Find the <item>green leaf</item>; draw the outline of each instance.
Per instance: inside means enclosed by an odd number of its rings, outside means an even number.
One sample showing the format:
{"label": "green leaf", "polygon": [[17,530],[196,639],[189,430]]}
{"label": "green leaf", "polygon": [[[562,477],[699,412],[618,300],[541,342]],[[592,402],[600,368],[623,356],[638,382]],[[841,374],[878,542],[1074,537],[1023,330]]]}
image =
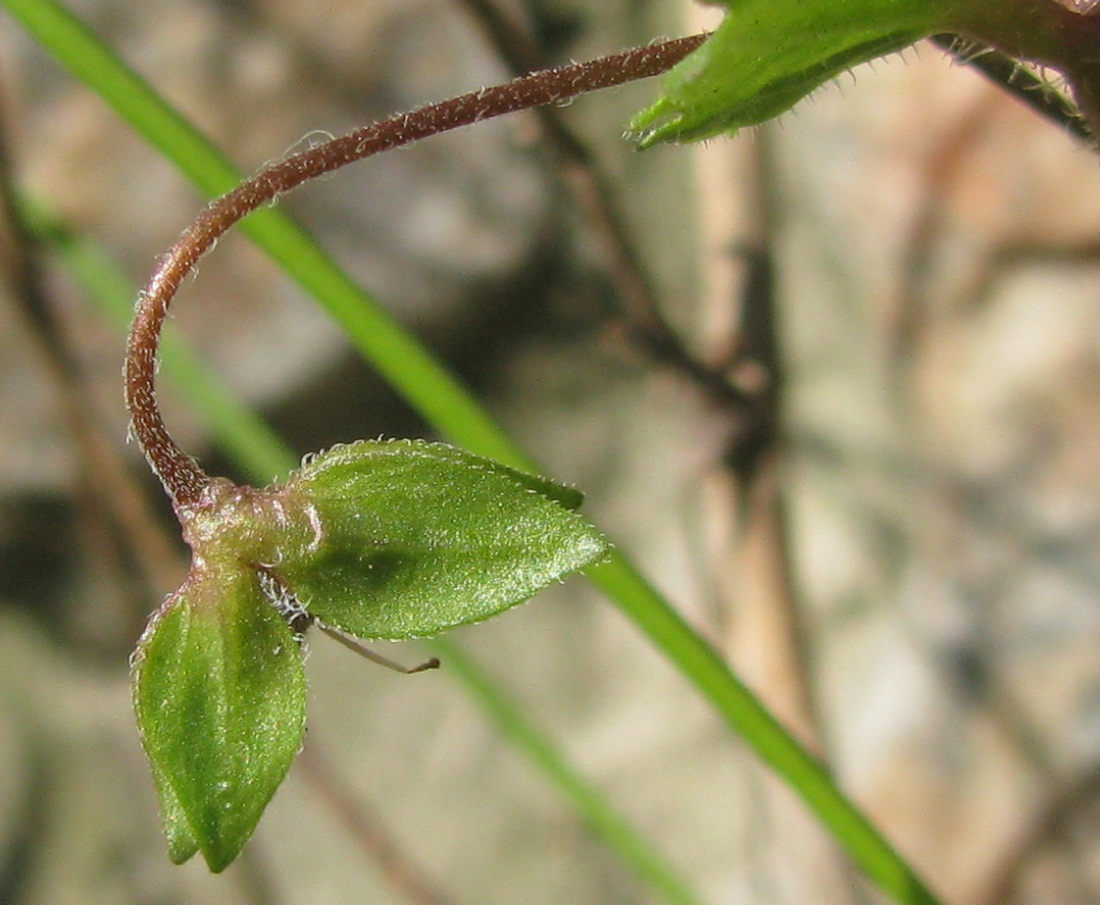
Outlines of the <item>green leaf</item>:
{"label": "green leaf", "polygon": [[298,640],[262,591],[257,573],[246,567],[212,569],[195,564],[186,582],[154,618],[140,642],[134,664],[134,702],[142,741],[149,758],[162,809],[171,859],[180,864],[200,849],[212,871],[222,871],[242,849],[301,745],[304,728],[306,686]]}
{"label": "green leaf", "polygon": [[338,447],[308,461],[279,492],[287,511],[305,506],[314,533],[290,555],[282,550],[271,572],[311,616],[361,637],[395,639],[425,636],[486,618],[523,601],[550,584],[606,556],[609,543],[593,525],[572,510],[581,498],[575,491],[443,444],[412,441],[377,441]]}
{"label": "green leaf", "polygon": [[703,45],[668,74],[662,84],[662,96],[629,124],[632,131],[639,133],[642,147],[661,142],[699,140],[760,123],[787,110],[803,97],[851,67],[900,50],[922,38],[938,32],[951,31],[974,0],[766,0],[727,0],[728,11],[721,25]]}

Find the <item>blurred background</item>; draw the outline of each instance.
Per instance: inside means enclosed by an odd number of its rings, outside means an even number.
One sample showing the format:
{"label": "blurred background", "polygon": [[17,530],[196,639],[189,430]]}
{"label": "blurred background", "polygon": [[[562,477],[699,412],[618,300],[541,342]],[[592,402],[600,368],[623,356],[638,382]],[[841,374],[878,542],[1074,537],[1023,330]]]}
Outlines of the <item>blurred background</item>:
{"label": "blurred background", "polygon": [[[590,151],[591,168],[565,162],[546,125],[527,113],[419,144],[334,174],[281,201],[369,289],[449,363],[550,475],[585,490],[587,512],[840,777],[847,790],[950,904],[1100,902],[1100,176],[1095,155],[929,44],[843,77],[776,122],[726,141],[638,153],[621,137],[626,120],[656,94],[653,81],[586,97],[557,112]],[[49,249],[21,243],[9,219],[0,235],[0,903],[638,903],[657,901],[504,739],[447,669],[409,679],[369,666],[321,636],[310,639],[308,744],[241,859],[222,875],[167,862],[150,779],[130,711],[127,658],[148,614],[182,577],[187,561],[168,506],[127,436],[119,376],[124,338]],[[793,800],[614,608],[575,578],[502,617],[454,635],[709,903],[879,902]],[[323,134],[507,78],[510,66],[484,26],[484,4],[451,0],[72,0],[69,6],[247,172]],[[239,236],[228,236],[180,295],[173,320],[222,382],[269,418],[297,455],[358,437],[430,435],[426,426],[365,366],[329,319]],[[4,179],[118,263],[134,289],[204,202],[178,173],[4,17],[0,18],[0,130]],[[499,7],[545,62],[580,59],[714,24],[716,10],[677,0],[516,0]],[[175,436],[214,473],[241,474],[167,384],[162,403]],[[636,262],[592,212],[592,178],[608,186]],[[16,275],[28,259],[39,269],[44,316]],[[425,650],[409,644],[385,653],[413,663]]]}

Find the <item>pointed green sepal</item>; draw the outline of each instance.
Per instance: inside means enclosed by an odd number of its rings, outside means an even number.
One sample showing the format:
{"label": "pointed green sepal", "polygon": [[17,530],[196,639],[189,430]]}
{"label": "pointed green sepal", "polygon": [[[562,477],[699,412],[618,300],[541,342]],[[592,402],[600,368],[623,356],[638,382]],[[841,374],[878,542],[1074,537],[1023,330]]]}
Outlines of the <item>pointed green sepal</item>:
{"label": "pointed green sepal", "polygon": [[224,870],[243,847],[301,745],[304,727],[306,687],[298,639],[264,594],[255,571],[243,566],[206,571],[196,566],[186,582],[155,617],[140,642],[134,659],[134,701],[141,738],[153,770],[172,860],[181,863],[200,850],[212,871]]}
{"label": "pointed green sepal", "polygon": [[188,819],[172,787],[159,771],[154,770],[154,782],[161,810],[163,824],[170,860],[177,865],[187,861],[199,851],[199,844],[190,829]]}
{"label": "pointed green sepal", "polygon": [[726,0],[727,13],[720,26],[699,49],[675,67],[662,82],[662,96],[650,107],[636,116],[629,126],[645,147],[661,142],[699,140],[760,123],[782,113],[817,88],[856,65],[898,51],[931,34],[951,30],[965,18],[974,0],[825,0],[810,3],[803,0]]}
{"label": "pointed green sepal", "polygon": [[408,441],[378,441],[344,445],[310,459],[280,490],[285,508],[307,510],[314,535],[293,555],[283,556],[272,571],[311,616],[363,638],[394,639],[428,636],[455,626],[482,620],[533,596],[539,590],[605,556],[609,546],[603,535],[574,510],[582,498],[577,492],[443,444]]}

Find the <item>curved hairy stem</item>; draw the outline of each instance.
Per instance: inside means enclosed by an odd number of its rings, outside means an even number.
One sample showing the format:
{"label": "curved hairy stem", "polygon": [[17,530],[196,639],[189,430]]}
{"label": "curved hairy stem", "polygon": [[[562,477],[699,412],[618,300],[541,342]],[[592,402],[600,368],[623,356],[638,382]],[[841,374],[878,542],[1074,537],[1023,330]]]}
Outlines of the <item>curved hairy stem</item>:
{"label": "curved hairy stem", "polygon": [[165,425],[156,402],[155,384],[156,358],[160,332],[169,305],[184,278],[221,235],[253,210],[311,179],[355,161],[425,138],[507,113],[563,101],[583,93],[659,74],[673,66],[703,41],[703,34],[636,48],[594,60],[546,70],[397,115],[338,137],[265,167],[228,194],[212,202],[163,257],[141,293],[128,344],[125,373],[126,400],[135,437],[177,508],[195,503],[210,480],[201,467],[175,444]]}

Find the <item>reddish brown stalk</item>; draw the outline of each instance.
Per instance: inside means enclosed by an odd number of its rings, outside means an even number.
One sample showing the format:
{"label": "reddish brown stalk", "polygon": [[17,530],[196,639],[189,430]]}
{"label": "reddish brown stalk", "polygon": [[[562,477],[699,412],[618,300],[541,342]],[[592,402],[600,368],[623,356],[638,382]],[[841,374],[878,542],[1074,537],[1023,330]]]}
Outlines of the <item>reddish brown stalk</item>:
{"label": "reddish brown stalk", "polygon": [[159,335],[169,305],[184,278],[220,236],[251,211],[311,179],[355,161],[425,138],[507,113],[563,101],[588,92],[664,73],[699,45],[705,38],[703,34],[644,46],[594,60],[542,71],[397,115],[329,141],[264,168],[235,189],[212,203],[163,257],[140,295],[129,338],[125,371],[125,393],[134,436],[177,508],[196,503],[211,478],[174,443],[163,421],[156,402],[155,375]]}

